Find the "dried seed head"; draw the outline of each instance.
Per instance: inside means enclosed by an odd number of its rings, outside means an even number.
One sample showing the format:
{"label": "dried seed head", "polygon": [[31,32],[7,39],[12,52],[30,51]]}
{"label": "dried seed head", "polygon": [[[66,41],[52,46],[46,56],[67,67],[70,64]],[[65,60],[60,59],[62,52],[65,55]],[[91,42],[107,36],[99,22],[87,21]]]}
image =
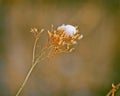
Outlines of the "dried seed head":
{"label": "dried seed head", "polygon": [[40,34],[45,30],[43,29],[40,30],[40,31],[36,28],[31,28],[31,31],[29,32],[32,32],[35,38],[38,39],[40,38]]}
{"label": "dried seed head", "polygon": [[77,27],[75,27],[71,25],[63,25],[59,26],[56,30],[48,31],[49,39],[48,40],[49,44],[53,46],[53,52],[56,53],[67,52],[71,52],[74,48],[71,47],[72,45],[77,44],[77,40],[80,40],[83,36],[84,35],[80,35],[78,32],[78,31]]}

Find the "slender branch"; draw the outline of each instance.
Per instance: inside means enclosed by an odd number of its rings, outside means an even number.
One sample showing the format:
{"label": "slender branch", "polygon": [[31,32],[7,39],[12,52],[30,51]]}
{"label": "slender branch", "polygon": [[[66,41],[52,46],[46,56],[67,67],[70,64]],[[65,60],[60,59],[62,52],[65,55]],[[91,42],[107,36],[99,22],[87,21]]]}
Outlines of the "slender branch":
{"label": "slender branch", "polygon": [[32,58],[32,63],[34,63],[35,59],[35,55],[36,47],[38,39],[37,37],[35,40],[35,41],[33,49]]}
{"label": "slender branch", "polygon": [[[106,96],[110,96],[113,92],[113,87],[107,94]],[[116,90],[117,91],[120,87],[120,83],[119,83],[115,86]]]}
{"label": "slender branch", "polygon": [[32,56],[33,54],[32,59],[32,65],[29,71],[28,72],[26,77],[25,78],[25,79],[22,84],[20,88],[15,96],[19,96],[19,94],[20,94],[22,90],[29,78],[34,68],[37,64],[37,62],[35,62],[35,55],[36,47],[38,39],[39,38],[36,38],[34,43],[33,52]]}
{"label": "slender branch", "polygon": [[20,94],[22,90],[29,78],[34,68],[37,64],[38,63],[34,63],[31,67],[26,77],[25,78],[25,79],[20,88],[15,96],[19,96],[19,94]]}
{"label": "slender branch", "polygon": [[[39,57],[35,58],[37,59],[33,61],[35,62],[33,62],[31,67],[26,76],[20,88],[15,96],[19,96],[24,87],[28,80],[34,68],[38,63],[46,58],[47,58],[47,54],[44,58],[45,51],[46,53],[49,49],[50,48],[52,47],[50,46],[48,47],[46,47],[44,51],[41,52],[43,53],[40,53]],[[35,49],[33,47],[34,51],[35,51]],[[36,44],[33,45],[36,46]],[[34,52],[32,53],[35,54]],[[36,41],[37,43],[37,40]],[[33,56],[33,58],[34,58],[34,57]]]}

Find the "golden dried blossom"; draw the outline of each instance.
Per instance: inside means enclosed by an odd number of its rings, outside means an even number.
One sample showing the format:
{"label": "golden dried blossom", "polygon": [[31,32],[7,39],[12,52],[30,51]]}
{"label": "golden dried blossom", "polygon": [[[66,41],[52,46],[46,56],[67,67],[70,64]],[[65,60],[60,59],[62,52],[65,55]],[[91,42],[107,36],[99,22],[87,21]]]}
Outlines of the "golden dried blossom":
{"label": "golden dried blossom", "polygon": [[56,53],[66,52],[70,52],[74,50],[74,46],[73,48],[72,45],[76,44],[78,40],[80,40],[83,36],[84,35],[80,35],[78,31],[77,27],[75,27],[71,25],[61,25],[63,26],[59,26],[56,30],[48,31],[49,39],[48,38],[49,45],[52,45],[53,46],[53,50],[52,53],[53,51],[56,55]]}

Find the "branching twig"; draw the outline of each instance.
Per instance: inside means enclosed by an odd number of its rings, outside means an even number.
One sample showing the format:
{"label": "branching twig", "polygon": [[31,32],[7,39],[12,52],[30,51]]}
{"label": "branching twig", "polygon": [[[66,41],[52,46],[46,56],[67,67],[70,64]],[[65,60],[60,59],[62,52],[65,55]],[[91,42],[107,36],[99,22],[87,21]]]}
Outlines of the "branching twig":
{"label": "branching twig", "polygon": [[106,96],[111,96],[109,95],[114,96],[115,92],[120,88],[120,83],[119,83],[115,86],[116,85],[112,84],[112,89],[108,92]]}
{"label": "branching twig", "polygon": [[[33,70],[38,63],[46,58],[55,54],[57,54],[65,52],[70,52],[75,48],[70,48],[72,44],[73,45],[76,44],[77,40],[78,40],[82,39],[83,35],[80,35],[78,32],[77,28],[71,25],[61,25],[63,26],[59,26],[56,30],[53,30],[53,27],[51,31],[52,32],[48,31],[48,37],[49,35],[48,39],[47,46],[44,46],[42,50],[40,50],[40,54],[39,52],[38,57],[35,57],[36,53],[36,46],[38,41],[40,37],[40,34],[44,31],[42,28],[40,32],[37,28],[35,28],[31,29],[31,31],[33,34],[35,38],[35,40],[33,48],[32,59],[32,63],[31,67],[26,76],[22,84],[17,92],[15,96],[19,96],[21,92],[26,84]],[[67,33],[66,31],[67,29]]]}

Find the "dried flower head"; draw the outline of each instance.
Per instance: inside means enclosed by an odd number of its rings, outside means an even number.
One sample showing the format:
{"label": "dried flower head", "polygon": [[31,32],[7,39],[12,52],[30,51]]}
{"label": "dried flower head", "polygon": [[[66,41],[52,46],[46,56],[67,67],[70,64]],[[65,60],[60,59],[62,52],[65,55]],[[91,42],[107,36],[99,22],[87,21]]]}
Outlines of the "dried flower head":
{"label": "dried flower head", "polygon": [[[30,69],[27,74],[22,84],[17,92],[15,96],[19,96],[24,87],[28,80],[33,70],[38,63],[51,55],[53,55],[57,53],[66,52],[70,52],[75,48],[71,47],[71,46],[77,43],[77,40],[80,40],[83,36],[84,35],[80,35],[78,32],[78,31],[77,27],[75,27],[71,25],[63,25],[59,26],[56,30],[54,30],[52,25],[52,30],[50,31],[48,31],[49,38],[48,39],[47,46],[43,47],[43,48],[40,52],[36,52],[37,44],[37,43],[40,38],[41,33],[44,31],[43,29],[39,31],[37,28],[32,28],[31,31],[33,34],[35,38],[34,46],[33,47],[32,66],[31,65]],[[116,88],[113,84],[113,88],[116,89]],[[113,93],[114,96],[114,91],[117,91],[115,90],[112,91]],[[36,56],[36,53],[38,53],[38,56]]]}
{"label": "dried flower head", "polygon": [[49,37],[49,41],[48,39],[49,45],[52,45],[53,47],[53,51],[52,52],[56,54],[57,53],[66,52],[70,52],[75,48],[71,47],[71,46],[77,43],[77,40],[80,40],[83,36],[84,35],[80,35],[78,32],[78,31],[77,27],[75,27],[72,25],[63,25],[59,26],[56,30],[48,31]]}

